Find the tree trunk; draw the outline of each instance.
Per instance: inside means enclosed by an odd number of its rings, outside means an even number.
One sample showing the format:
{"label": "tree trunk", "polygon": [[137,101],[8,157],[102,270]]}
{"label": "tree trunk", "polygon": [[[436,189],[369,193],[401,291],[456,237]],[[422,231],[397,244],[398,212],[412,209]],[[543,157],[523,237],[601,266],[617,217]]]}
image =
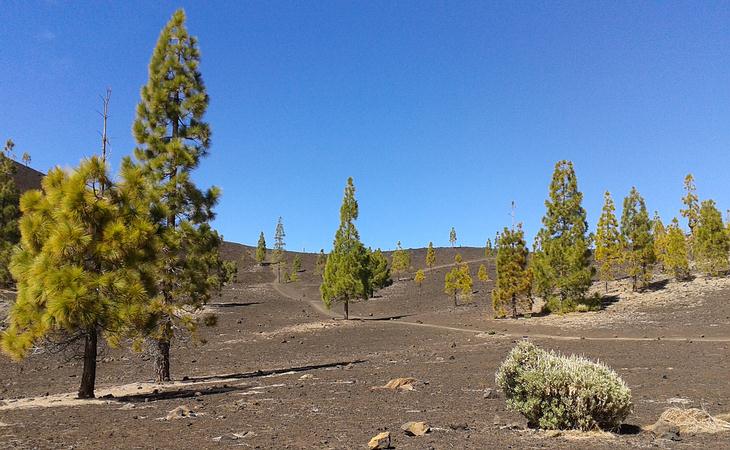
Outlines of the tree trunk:
{"label": "tree trunk", "polygon": [[454,292],[453,299],[454,307],[458,307],[457,298],[456,292],[455,294]]}
{"label": "tree trunk", "polygon": [[170,342],[168,338],[163,338],[156,341],[155,366],[156,382],[158,383],[170,381]]}
{"label": "tree trunk", "polygon": [[605,281],[605,290],[607,294],[608,292],[608,281]]}
{"label": "tree trunk", "polygon": [[345,320],[349,320],[349,301],[347,300],[345,300],[344,305],[344,318]]}
{"label": "tree trunk", "polygon": [[83,373],[82,374],[81,385],[78,392],[78,398],[85,399],[94,398],[97,355],[97,331],[95,327],[88,331],[85,338]]}
{"label": "tree trunk", "polygon": [[511,298],[512,304],[512,318],[515,319],[517,318],[517,313],[516,296],[514,295],[512,295],[512,300]]}

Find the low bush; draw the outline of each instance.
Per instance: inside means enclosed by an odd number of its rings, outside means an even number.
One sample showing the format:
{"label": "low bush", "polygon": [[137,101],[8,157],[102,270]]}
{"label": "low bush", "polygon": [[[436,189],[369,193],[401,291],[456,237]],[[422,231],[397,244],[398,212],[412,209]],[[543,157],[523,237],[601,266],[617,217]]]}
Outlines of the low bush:
{"label": "low bush", "polygon": [[575,355],[565,356],[545,351],[526,341],[522,341],[514,347],[500,367],[496,375],[496,383],[505,394],[508,407],[521,413],[527,418],[531,426],[535,426],[545,429],[616,430],[632,409],[630,390],[622,379],[612,370],[603,364],[591,361]]}

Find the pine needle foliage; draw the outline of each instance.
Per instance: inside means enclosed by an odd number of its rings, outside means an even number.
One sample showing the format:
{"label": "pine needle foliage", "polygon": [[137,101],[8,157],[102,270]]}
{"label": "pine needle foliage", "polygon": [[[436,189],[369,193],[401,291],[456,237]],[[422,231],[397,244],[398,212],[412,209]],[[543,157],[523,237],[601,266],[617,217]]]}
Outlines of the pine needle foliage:
{"label": "pine needle foliage", "polygon": [[390,275],[391,270],[390,270],[387,259],[381,249],[376,249],[374,252],[369,249],[367,251],[367,266],[368,270],[367,277],[368,296],[372,297],[376,291],[390,285],[392,282]]}
{"label": "pine needle foliage", "polygon": [[655,260],[654,245],[652,233],[652,224],[643,198],[633,186],[628,196],[624,199],[621,223],[621,232],[625,247],[624,259],[627,264],[628,275],[633,279],[632,285],[634,290],[646,287],[652,278],[652,271]]}
{"label": "pine needle foliage", "polygon": [[520,223],[516,228],[509,229],[505,227],[497,240],[496,277],[495,287],[492,293],[493,306],[495,317],[500,318],[506,317],[508,308],[511,310],[511,317],[516,318],[519,310],[530,312],[532,308],[531,290],[532,286],[532,272],[528,264],[528,251]]}
{"label": "pine needle foliage", "polygon": [[616,273],[621,263],[623,252],[623,243],[619,228],[618,221],[615,215],[615,206],[612,198],[608,190],[604,195],[604,203],[601,215],[598,222],[595,238],[595,257],[598,267],[599,277],[605,284],[605,290],[608,291],[608,283],[616,279]]}
{"label": "pine needle foliage", "polygon": [[141,91],[133,133],[138,144],[134,154],[154,193],[153,207],[162,243],[157,269],[158,288],[161,293],[161,300],[152,306],[158,319],[157,326],[151,336],[155,341],[155,371],[158,382],[170,380],[170,343],[178,330],[195,331],[197,323],[191,314],[208,301],[213,291],[219,289],[225,278],[224,267],[218,251],[222,239],[209,225],[214,216],[213,210],[221,191],[214,187],[202,192],[193,182],[191,176],[203,157],[207,156],[211,142],[210,126],[203,120],[209,100],[199,68],[200,54],[196,38],[189,35],[185,25],[185,13],[178,9],[162,30],[150,60],[148,81]]}
{"label": "pine needle foliage", "polygon": [[349,301],[358,298],[367,298],[369,291],[369,271],[367,265],[367,252],[360,240],[355,224],[358,217],[358,206],[355,196],[355,187],[351,176],[347,181],[342,205],[340,209],[340,225],[335,235],[332,252],[328,255],[320,290],[323,303],[329,309],[333,303],[344,303],[344,318],[349,319]]}
{"label": "pine needle foliage", "polygon": [[11,160],[5,153],[9,153],[14,145],[12,140],[8,140],[4,152],[0,152],[0,287],[8,287],[13,284],[13,280],[9,268],[10,261],[14,247],[18,244],[20,238],[19,223],[20,212],[19,207],[19,192],[14,180],[14,176],[16,169],[14,164]]}
{"label": "pine needle foliage", "polygon": [[564,310],[571,310],[572,306],[582,302],[590,286],[593,273],[593,269],[590,263],[590,244],[591,238],[587,233],[588,229],[585,210],[582,205],[583,194],[578,190],[577,178],[571,161],[562,160],[556,164],[549,190],[549,198],[545,201],[546,212],[542,220],[543,226],[536,237],[534,254],[532,260],[535,287],[538,293],[546,300],[557,299]]}
{"label": "pine needle foliage", "polygon": [[432,242],[429,242],[426,254],[426,258],[425,263],[428,268],[432,268],[434,265],[436,261],[436,257],[434,248]]}
{"label": "pine needle foliage", "polygon": [[423,269],[418,269],[420,270],[417,270],[414,276],[414,281],[416,284],[418,288],[419,296],[420,294],[422,289],[422,285],[426,278]]}
{"label": "pine needle foliage", "polygon": [[486,283],[490,281],[491,281],[486,267],[484,264],[481,264],[478,269],[477,277],[481,282]]}
{"label": "pine needle foliage", "polygon": [[666,268],[664,264],[667,257],[667,231],[657,211],[656,210],[652,222],[652,229],[654,252],[657,264],[662,273],[667,273]]}
{"label": "pine needle foliage", "polygon": [[454,247],[457,240],[457,235],[454,227],[451,227],[449,241],[452,247]]}
{"label": "pine needle foliage", "polygon": [[698,269],[710,276],[717,276],[728,271],[730,263],[729,259],[730,255],[730,241],[723,224],[722,217],[713,200],[706,200],[701,203],[699,218],[695,225],[694,234],[694,253]]}
{"label": "pine needle foliage", "polygon": [[700,212],[700,205],[698,196],[696,192],[696,188],[693,175],[691,174],[687,174],[684,180],[684,184],[685,196],[681,199],[685,207],[680,210],[682,217],[687,218],[688,224],[691,234],[694,234],[694,228],[699,220]]}
{"label": "pine needle foliage", "polygon": [[16,359],[24,358],[32,348],[55,342],[85,341],[83,370],[79,398],[89,398],[94,396],[98,334],[102,334],[112,345],[119,343],[123,337],[139,337],[149,327],[148,305],[156,293],[154,262],[159,251],[156,224],[150,220],[146,182],[139,169],[128,160],[124,160],[119,183],[112,183],[103,162],[95,157],[83,161],[77,169],[67,172],[57,168],[50,171],[43,181],[43,190],[28,191],[21,198],[21,244],[12,259],[11,270],[18,283],[18,295],[10,310],[7,329],[1,335],[2,350]]}

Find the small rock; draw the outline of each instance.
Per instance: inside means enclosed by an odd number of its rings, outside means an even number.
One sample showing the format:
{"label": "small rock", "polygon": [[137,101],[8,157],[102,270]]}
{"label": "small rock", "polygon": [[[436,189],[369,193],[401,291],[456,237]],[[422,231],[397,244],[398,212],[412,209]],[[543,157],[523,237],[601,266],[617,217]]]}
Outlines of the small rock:
{"label": "small rock", "polygon": [[378,450],[387,449],[391,448],[391,439],[390,432],[386,431],[378,434],[372,438],[368,443],[368,448],[371,450]]}
{"label": "small rock", "polygon": [[665,421],[660,420],[651,426],[651,430],[654,435],[658,438],[662,439],[666,439],[674,441],[680,441],[680,429],[675,425]]}
{"label": "small rock", "polygon": [[194,411],[185,405],[181,405],[174,409],[168,413],[165,419],[168,420],[173,420],[185,418],[196,417],[197,415]]}
{"label": "small rock", "polygon": [[449,425],[449,428],[455,431],[463,431],[468,430],[468,425],[465,423],[454,423]]}
{"label": "small rock", "polygon": [[412,436],[422,436],[429,432],[430,428],[425,422],[419,421],[418,422],[414,421],[409,421],[401,426],[401,428],[407,435]]}
{"label": "small rock", "polygon": [[493,399],[498,398],[498,395],[496,391],[492,388],[488,388],[484,390],[483,398],[486,399]]}
{"label": "small rock", "polygon": [[313,377],[313,375],[311,374],[305,374],[301,376],[300,375],[299,380],[303,380],[312,379]]}

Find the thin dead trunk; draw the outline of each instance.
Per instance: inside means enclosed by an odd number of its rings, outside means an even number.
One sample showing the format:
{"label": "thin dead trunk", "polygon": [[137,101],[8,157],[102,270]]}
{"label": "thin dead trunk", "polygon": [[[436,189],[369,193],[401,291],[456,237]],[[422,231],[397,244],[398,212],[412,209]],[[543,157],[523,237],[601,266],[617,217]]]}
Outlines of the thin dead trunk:
{"label": "thin dead trunk", "polygon": [[95,327],[92,327],[87,333],[85,337],[84,357],[83,358],[83,370],[81,384],[78,393],[78,398],[83,399],[94,398],[94,396],[97,356],[97,331]]}

